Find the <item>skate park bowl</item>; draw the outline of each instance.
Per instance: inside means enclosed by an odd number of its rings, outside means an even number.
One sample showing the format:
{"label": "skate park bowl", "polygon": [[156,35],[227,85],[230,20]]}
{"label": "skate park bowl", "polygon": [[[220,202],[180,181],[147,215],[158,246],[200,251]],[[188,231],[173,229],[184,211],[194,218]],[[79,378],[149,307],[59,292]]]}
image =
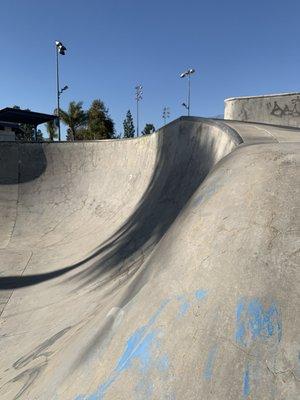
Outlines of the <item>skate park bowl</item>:
{"label": "skate park bowl", "polygon": [[0,341],[0,399],[60,400],[197,399],[222,400],[226,399],[293,400],[299,397],[300,364],[299,359],[299,218],[299,174],[300,128],[190,117],[181,117],[150,135],[133,139],[80,142],[26,143],[0,143]]}

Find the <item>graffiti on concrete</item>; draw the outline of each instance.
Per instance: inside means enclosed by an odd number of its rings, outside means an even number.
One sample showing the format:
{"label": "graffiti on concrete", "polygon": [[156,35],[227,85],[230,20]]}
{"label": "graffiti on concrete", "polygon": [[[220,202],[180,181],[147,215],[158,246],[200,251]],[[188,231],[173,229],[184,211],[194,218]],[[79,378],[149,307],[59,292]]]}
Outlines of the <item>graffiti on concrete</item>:
{"label": "graffiti on concrete", "polygon": [[273,108],[271,103],[268,103],[268,108],[271,109],[272,107],[270,114],[281,118],[285,116],[300,117],[300,96],[295,97],[297,98],[291,100],[290,105],[286,104],[282,107],[278,105],[277,101],[274,101]]}

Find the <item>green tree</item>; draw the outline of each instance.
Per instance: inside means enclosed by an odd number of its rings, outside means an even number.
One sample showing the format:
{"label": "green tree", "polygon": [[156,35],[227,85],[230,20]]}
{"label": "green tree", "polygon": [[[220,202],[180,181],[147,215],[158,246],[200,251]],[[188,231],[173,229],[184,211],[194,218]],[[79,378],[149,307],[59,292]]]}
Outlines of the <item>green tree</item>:
{"label": "green tree", "polygon": [[68,126],[67,133],[67,140],[75,140],[77,139],[76,134],[78,129],[79,129],[85,125],[87,121],[87,113],[83,110],[82,105],[83,107],[83,102],[79,102],[71,101],[69,104],[68,111],[63,111],[65,110],[60,109],[60,118],[63,122],[64,124]]}
{"label": "green tree", "polygon": [[149,123],[148,122],[145,126],[144,130],[142,131],[142,135],[147,135],[152,133],[155,132],[155,128],[153,124]]}
{"label": "green tree", "polygon": [[57,138],[58,138],[58,130],[57,125],[55,120],[50,120],[52,121],[48,121],[45,125],[49,136],[49,139],[52,141]]}
{"label": "green tree", "polygon": [[108,110],[105,105],[104,102],[99,99],[95,99],[92,103],[90,108],[87,114],[88,115],[87,122],[87,130],[83,132],[84,139],[90,140],[93,139],[110,139],[114,138],[114,123],[109,115]]}
{"label": "green tree", "polygon": [[123,130],[124,128],[123,137],[126,138],[130,138],[134,137],[135,131],[133,120],[133,118],[130,110],[128,110],[126,116],[126,117],[123,122]]}

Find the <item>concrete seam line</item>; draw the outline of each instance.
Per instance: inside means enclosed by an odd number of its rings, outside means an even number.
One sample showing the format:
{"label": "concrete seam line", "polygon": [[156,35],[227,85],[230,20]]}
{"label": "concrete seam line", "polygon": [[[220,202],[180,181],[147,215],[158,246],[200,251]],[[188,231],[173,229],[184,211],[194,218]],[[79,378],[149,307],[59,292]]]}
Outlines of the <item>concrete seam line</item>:
{"label": "concrete seam line", "polygon": [[[5,303],[3,308],[0,313],[0,318],[1,318],[3,313],[9,302],[13,294],[16,289],[12,289],[11,292],[8,297],[6,302]],[[31,250],[30,255],[20,275],[20,277],[23,276],[24,273],[29,264],[30,261],[33,255],[33,253]]]}

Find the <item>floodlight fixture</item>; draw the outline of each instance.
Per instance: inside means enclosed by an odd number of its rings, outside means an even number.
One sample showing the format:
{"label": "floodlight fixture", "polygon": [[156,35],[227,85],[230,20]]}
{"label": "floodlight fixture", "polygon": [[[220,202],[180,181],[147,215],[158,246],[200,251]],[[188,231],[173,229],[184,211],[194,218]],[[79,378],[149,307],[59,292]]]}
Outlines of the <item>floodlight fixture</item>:
{"label": "floodlight fixture", "polygon": [[182,103],[182,105],[186,108],[188,112],[188,117],[190,114],[190,95],[191,87],[190,78],[191,74],[195,73],[195,69],[194,68],[190,68],[180,74],[180,78],[183,78],[188,77],[188,96],[187,103],[189,104]]}
{"label": "floodlight fixture", "polygon": [[58,53],[62,55],[65,55],[66,50],[67,50],[65,46],[59,41],[56,41],[55,43]]}

